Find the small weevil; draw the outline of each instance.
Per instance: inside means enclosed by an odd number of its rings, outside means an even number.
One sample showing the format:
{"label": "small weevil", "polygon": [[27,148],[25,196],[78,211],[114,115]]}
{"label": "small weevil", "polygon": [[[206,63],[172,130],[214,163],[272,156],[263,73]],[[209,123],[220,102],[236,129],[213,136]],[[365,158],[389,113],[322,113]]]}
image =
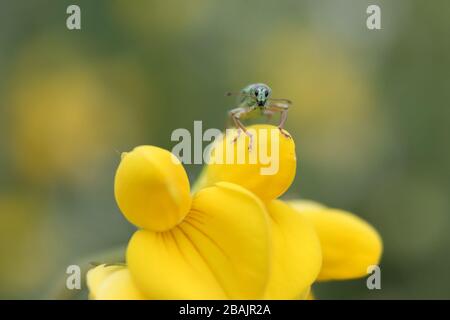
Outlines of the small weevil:
{"label": "small weevil", "polygon": [[[278,127],[282,135],[290,139],[290,135],[283,131],[287,116],[287,114],[291,101],[287,99],[277,99],[271,98],[271,91],[270,87],[262,83],[257,83],[255,84],[251,84],[242,89],[241,92],[235,94],[238,96],[238,105],[233,109],[229,111],[229,115],[233,121],[238,130],[238,135],[234,138],[233,142],[237,141],[242,129],[242,131],[250,137],[249,150],[252,146],[252,136],[241,122],[242,119],[249,119],[261,115],[271,117],[276,112],[281,112],[280,121]],[[230,92],[226,94],[229,96],[234,94]]]}

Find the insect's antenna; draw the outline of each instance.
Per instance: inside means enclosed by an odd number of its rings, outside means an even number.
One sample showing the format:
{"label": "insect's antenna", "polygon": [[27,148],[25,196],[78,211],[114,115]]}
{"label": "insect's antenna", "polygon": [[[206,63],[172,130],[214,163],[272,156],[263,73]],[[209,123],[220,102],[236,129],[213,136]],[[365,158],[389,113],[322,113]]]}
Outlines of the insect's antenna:
{"label": "insect's antenna", "polygon": [[225,96],[235,96],[240,95],[243,93],[239,92],[227,92],[226,91]]}
{"label": "insect's antenna", "polygon": [[251,97],[251,95],[243,93],[244,92],[227,92],[226,91],[225,96],[240,96]]}
{"label": "insect's antenna", "polygon": [[267,100],[278,102],[276,101],[280,102],[284,102],[290,104],[292,104],[292,101],[287,99],[280,99],[274,98],[270,98]]}

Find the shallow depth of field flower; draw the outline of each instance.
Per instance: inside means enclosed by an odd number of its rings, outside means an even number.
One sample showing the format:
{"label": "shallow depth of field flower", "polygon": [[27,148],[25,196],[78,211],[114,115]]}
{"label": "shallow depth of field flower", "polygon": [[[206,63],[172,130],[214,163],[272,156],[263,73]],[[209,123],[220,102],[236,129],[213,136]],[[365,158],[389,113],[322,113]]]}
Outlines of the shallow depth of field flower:
{"label": "shallow depth of field flower", "polygon": [[[101,265],[89,270],[87,278],[91,299],[305,299],[309,297],[311,285],[316,281],[364,277],[368,266],[378,264],[382,250],[381,240],[377,232],[368,224],[351,213],[326,207],[315,202],[300,200],[287,202],[277,199],[288,189],[294,178],[297,164],[294,140],[279,134],[279,170],[273,175],[261,175],[259,169],[266,165],[258,162],[253,164],[211,164],[206,166],[192,193],[185,170],[170,152],[153,146],[140,146],[123,156],[115,177],[115,196],[120,209],[126,218],[140,229],[130,239],[126,254],[126,266]],[[236,147],[228,136],[216,143],[211,156],[221,147],[226,154]],[[259,139],[261,130],[277,128],[271,126],[259,125],[252,127]],[[240,134],[239,139],[245,139],[244,143],[248,144],[248,137]],[[264,135],[270,141],[271,135]]]}

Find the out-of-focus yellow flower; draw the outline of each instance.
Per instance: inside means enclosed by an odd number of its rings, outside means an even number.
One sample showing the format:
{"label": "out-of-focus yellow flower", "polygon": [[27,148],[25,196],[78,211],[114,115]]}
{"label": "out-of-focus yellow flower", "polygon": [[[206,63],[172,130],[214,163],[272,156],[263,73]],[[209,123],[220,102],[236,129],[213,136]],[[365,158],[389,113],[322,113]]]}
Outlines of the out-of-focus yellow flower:
{"label": "out-of-focus yellow flower", "polygon": [[128,31],[142,37],[142,42],[148,42],[149,36],[152,32],[158,32],[158,35],[164,35],[166,39],[176,38],[181,33],[185,33],[194,28],[207,21],[208,15],[214,5],[210,1],[204,0],[194,0],[189,2],[183,1],[173,1],[169,2],[161,1],[152,2],[139,0],[132,7],[121,1],[114,1],[111,7],[112,15]]}
{"label": "out-of-focus yellow flower", "polygon": [[[97,157],[97,148],[106,138],[104,127],[98,125],[98,120],[101,116],[101,106],[98,102],[98,95],[95,84],[91,76],[79,70],[65,70],[65,71],[46,75],[39,78],[33,77],[26,79],[19,78],[11,93],[11,121],[13,125],[11,129],[11,141],[12,153],[16,167],[21,174],[32,181],[45,182],[57,178],[74,178],[78,173],[78,167],[84,165],[84,161],[88,161]],[[93,127],[97,127],[94,133]]]}
{"label": "out-of-focus yellow flower", "polygon": [[[142,76],[133,70],[133,65],[125,61],[127,70],[119,69],[115,61],[96,63],[82,56],[77,47],[73,48],[62,39],[50,37],[42,37],[26,45],[18,55],[12,69],[12,74],[6,98],[8,107],[7,118],[8,122],[6,140],[10,149],[11,162],[19,175],[28,181],[43,185],[60,181],[75,183],[83,182],[94,177],[92,173],[95,166],[102,162],[126,141],[139,132],[141,127],[139,121],[133,121],[133,105],[142,103],[142,88],[131,88],[114,79],[121,79],[128,84],[142,81]],[[115,90],[119,85],[122,90]],[[132,95],[127,93],[133,89]]]}
{"label": "out-of-focus yellow flower", "polygon": [[20,193],[0,192],[0,284],[0,296],[20,297],[25,292],[32,292],[35,288],[44,286],[53,275],[54,270],[52,266],[60,262],[68,247],[60,227],[57,223],[44,214],[48,209],[47,204],[36,197]]}

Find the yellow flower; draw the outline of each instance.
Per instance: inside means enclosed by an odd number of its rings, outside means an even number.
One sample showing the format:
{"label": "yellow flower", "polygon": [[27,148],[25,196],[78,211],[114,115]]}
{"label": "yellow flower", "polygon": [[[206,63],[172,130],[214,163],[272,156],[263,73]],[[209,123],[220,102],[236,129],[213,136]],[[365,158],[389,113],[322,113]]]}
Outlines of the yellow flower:
{"label": "yellow flower", "polygon": [[[249,137],[242,133],[234,144],[233,140],[238,134],[237,130],[231,130],[221,139],[216,143],[211,152],[211,156],[209,160],[210,164],[206,166],[203,175],[199,184],[206,185],[210,185],[218,181],[228,181],[241,185],[256,194],[263,200],[273,200],[285,192],[291,184],[295,176],[296,168],[296,162],[295,145],[292,138],[288,138],[280,134],[278,128],[267,125],[255,125],[248,128],[249,132],[253,132],[253,139],[252,148],[246,156],[245,152],[249,146]],[[243,159],[239,164],[239,156],[244,155]]]}
{"label": "yellow flower", "polygon": [[[376,231],[362,220],[341,210],[329,209],[313,202],[297,201],[287,203],[276,199],[288,189],[295,175],[296,163],[294,139],[281,134],[276,126],[249,126],[253,134],[253,147],[248,151],[249,137],[244,134],[239,135],[236,143],[231,142],[238,132],[232,132],[217,141],[211,153],[211,159],[194,188],[197,192],[190,194],[188,178],[181,164],[169,151],[149,146],[139,147],[124,155],[116,174],[115,195],[120,208],[129,221],[142,228],[133,235],[127,249],[127,268],[99,266],[88,272],[88,283],[92,298],[101,299],[112,298],[189,299],[308,299],[312,297],[310,287],[317,280],[345,279],[364,276],[369,265],[378,263],[381,253],[381,240]],[[261,146],[258,141],[266,143],[268,158],[276,162],[278,170],[262,175],[262,171],[272,164],[257,157],[254,162],[237,163],[239,146],[251,159]],[[230,161],[219,161],[222,156]]]}
{"label": "yellow flower", "polygon": [[[350,213],[340,210],[327,208],[317,203],[303,200],[291,201],[288,205],[279,200],[274,200],[288,189],[295,175],[296,165],[295,145],[293,139],[287,138],[279,134],[279,171],[272,175],[260,175],[259,170],[268,164],[259,162],[245,165],[222,163],[214,163],[207,166],[199,182],[203,187],[220,181],[230,181],[248,188],[262,199],[270,216],[272,235],[272,269],[265,297],[272,299],[289,299],[294,297],[307,298],[309,291],[307,286],[316,280],[348,279],[365,276],[369,266],[378,264],[382,251],[382,241],[375,229],[361,219]],[[237,144],[230,143],[229,138],[219,140],[214,150],[219,150],[225,154],[236,154]],[[266,124],[248,127],[255,130],[258,138],[263,130],[279,130]],[[299,277],[303,273],[315,275],[305,281],[305,277]],[[321,255],[315,250],[317,238],[319,242]],[[238,139],[245,139],[247,146],[249,138],[242,134]],[[306,263],[301,254],[308,258]],[[215,153],[213,149],[212,158],[214,159]],[[313,231],[309,231],[312,225]]]}
{"label": "yellow flower", "polygon": [[189,181],[183,168],[175,156],[165,150],[156,147],[146,146],[136,147],[133,152],[122,154],[122,161],[117,170],[115,182],[115,197],[120,209],[130,222],[141,228],[156,231],[165,231],[170,229],[180,222],[188,212],[191,204]]}
{"label": "yellow flower", "polygon": [[[270,239],[267,214],[261,201],[249,191],[240,186],[231,183],[223,182],[204,188],[191,197],[187,176],[180,162],[169,152],[153,146],[141,146],[124,155],[117,171],[115,183],[115,194],[119,207],[129,221],[142,228],[133,235],[128,245],[126,256],[127,268],[120,272],[115,269],[100,266],[88,271],[88,283],[92,298],[130,298],[143,297],[151,299],[256,299],[264,296],[270,265]],[[123,287],[131,294],[124,294]]]}
{"label": "yellow flower", "polygon": [[[295,145],[293,139],[282,135],[276,127],[268,125],[255,125],[247,128],[254,133],[253,146],[249,153],[249,157],[256,154],[256,161],[247,161],[243,164],[237,164],[237,158],[239,143],[247,147],[250,140],[248,136],[241,134],[235,143],[231,143],[237,133],[233,132],[217,142],[211,153],[211,164],[205,167],[203,174],[196,188],[211,185],[220,181],[227,181],[239,184],[256,194],[264,203],[270,218],[272,256],[271,263],[271,270],[264,298],[270,299],[286,299],[303,298],[307,296],[309,288],[316,278],[320,270],[322,260],[319,240],[311,222],[285,203],[275,199],[287,190],[295,177],[296,167]],[[269,158],[278,163],[278,170],[269,174],[262,174],[262,169],[269,167],[270,163],[260,156],[260,150],[264,144]],[[217,154],[225,158],[234,159],[234,161],[217,161]],[[274,143],[278,144],[277,148],[271,149]]]}
{"label": "yellow flower", "polygon": [[372,265],[378,265],[382,252],[382,242],[380,237],[376,230],[365,221],[353,214],[342,210],[328,208],[320,204],[311,201],[299,200],[289,201],[289,204],[308,220],[312,222],[319,237],[321,244],[323,260],[322,268],[318,276],[317,280],[339,280],[357,278],[367,275],[367,268]]}
{"label": "yellow flower", "polygon": [[136,287],[127,268],[123,266],[109,266],[102,264],[90,270],[87,275],[87,281],[90,292],[89,296],[91,299],[104,300],[124,300],[128,299],[133,300],[141,300],[146,298],[142,294]]}

